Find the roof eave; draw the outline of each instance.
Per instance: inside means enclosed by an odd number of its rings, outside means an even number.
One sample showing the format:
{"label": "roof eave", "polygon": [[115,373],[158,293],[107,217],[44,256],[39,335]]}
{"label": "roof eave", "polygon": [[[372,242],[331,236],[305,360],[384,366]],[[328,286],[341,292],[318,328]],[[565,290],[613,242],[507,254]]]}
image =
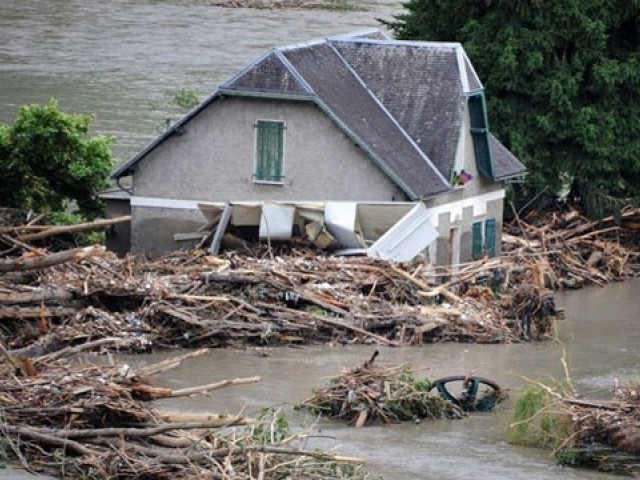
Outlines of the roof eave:
{"label": "roof eave", "polygon": [[522,172],[513,173],[505,175],[499,177],[495,177],[495,181],[499,181],[509,183],[520,183],[524,181],[526,176],[529,173],[526,171],[520,171]]}

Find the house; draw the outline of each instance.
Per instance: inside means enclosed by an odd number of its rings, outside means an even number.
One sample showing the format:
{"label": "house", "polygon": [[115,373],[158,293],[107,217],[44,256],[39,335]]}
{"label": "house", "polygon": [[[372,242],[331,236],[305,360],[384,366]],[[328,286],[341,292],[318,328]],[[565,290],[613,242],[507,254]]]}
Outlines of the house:
{"label": "house", "polygon": [[179,248],[175,234],[194,231],[205,221],[197,206],[202,203],[242,205],[272,203],[319,204],[330,201],[333,209],[356,205],[375,217],[375,205],[383,209],[423,202],[438,237],[428,245],[429,260],[441,264],[456,264],[484,254],[498,254],[506,182],[522,179],[526,168],[490,133],[482,84],[460,43],[393,41],[377,30],[317,40],[273,49],[221,85],[214,93],[112,174],[119,186],[124,177],[131,177],[128,197],[109,195],[107,208],[121,212],[131,208],[130,250],[151,255]]}

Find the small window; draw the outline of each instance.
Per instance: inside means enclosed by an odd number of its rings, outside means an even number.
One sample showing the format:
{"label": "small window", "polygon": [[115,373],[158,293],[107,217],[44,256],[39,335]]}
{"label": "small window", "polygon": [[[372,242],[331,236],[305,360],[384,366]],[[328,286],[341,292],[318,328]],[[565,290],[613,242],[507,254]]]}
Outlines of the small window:
{"label": "small window", "polygon": [[491,257],[495,257],[496,253],[496,220],[492,218],[484,221],[475,222],[472,226],[472,259],[478,259],[485,255]]}
{"label": "small window", "polygon": [[265,121],[261,120],[256,122],[256,160],[254,177],[255,181],[281,183],[284,178],[283,171],[284,149],[284,132],[285,126],[284,122],[276,121]]}

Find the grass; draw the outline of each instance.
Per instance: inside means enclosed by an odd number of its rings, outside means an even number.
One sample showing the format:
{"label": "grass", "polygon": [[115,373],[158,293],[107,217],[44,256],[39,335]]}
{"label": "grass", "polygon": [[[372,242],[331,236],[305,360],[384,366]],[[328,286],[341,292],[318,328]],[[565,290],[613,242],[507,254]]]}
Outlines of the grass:
{"label": "grass", "polygon": [[553,396],[547,391],[539,387],[533,386],[525,389],[516,401],[513,421],[507,433],[507,441],[513,444],[543,448],[557,449],[574,433],[572,420],[568,414],[554,410]]}

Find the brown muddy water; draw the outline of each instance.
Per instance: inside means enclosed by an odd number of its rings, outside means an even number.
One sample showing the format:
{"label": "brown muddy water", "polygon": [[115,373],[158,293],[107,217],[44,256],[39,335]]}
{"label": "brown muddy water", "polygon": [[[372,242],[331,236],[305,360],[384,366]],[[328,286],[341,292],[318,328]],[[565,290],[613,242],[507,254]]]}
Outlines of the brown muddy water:
{"label": "brown muddy water", "polygon": [[243,67],[275,46],[380,26],[376,18],[389,18],[400,10],[399,2],[390,0],[365,0],[356,3],[366,11],[282,10],[230,9],[210,6],[207,0],[0,0],[0,122],[12,122],[21,104],[42,103],[56,97],[62,110],[96,114],[95,131],[116,137],[117,144],[114,150],[120,161],[125,161],[161,132],[167,119],[178,120],[179,112],[167,104],[167,93],[185,87],[193,90],[203,98]]}
{"label": "brown muddy water", "polygon": [[[612,478],[605,474],[559,467],[541,450],[511,446],[505,442],[505,433],[512,411],[509,403],[492,414],[477,414],[460,421],[439,421],[355,429],[335,423],[322,421],[318,424],[322,437],[311,444],[327,449],[335,447],[342,453],[365,458],[371,470],[387,479],[552,479],[589,479]],[[157,380],[157,385],[180,388],[204,384],[227,378],[261,375],[262,381],[257,384],[230,388],[216,392],[209,397],[200,396],[158,402],[158,407],[198,412],[254,413],[263,407],[279,406],[289,415],[293,425],[310,426],[317,419],[293,410],[293,405],[307,397],[313,388],[346,367],[357,365],[367,359],[375,347],[327,347],[283,348],[259,350],[217,350],[188,362]],[[638,379],[640,359],[640,321],[637,310],[640,281],[633,280],[608,286],[558,294],[558,303],[566,309],[566,320],[560,323],[559,339],[565,348],[573,382],[580,391],[589,396],[608,396],[615,378],[622,382]],[[562,346],[550,341],[536,344],[506,345],[441,344],[401,348],[382,348],[379,361],[392,364],[408,362],[424,376],[433,379],[448,375],[471,373],[491,378],[510,390],[512,399],[527,382],[524,377],[549,384],[565,378],[561,362]],[[171,354],[125,357],[125,361],[136,364],[154,361]]]}

